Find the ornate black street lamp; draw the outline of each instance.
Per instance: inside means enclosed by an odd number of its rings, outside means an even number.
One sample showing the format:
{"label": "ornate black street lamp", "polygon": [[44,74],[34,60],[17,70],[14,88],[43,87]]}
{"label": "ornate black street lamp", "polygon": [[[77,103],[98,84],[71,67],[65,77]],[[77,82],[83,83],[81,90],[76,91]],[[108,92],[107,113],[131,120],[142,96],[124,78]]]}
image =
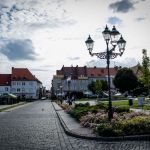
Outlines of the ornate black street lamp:
{"label": "ornate black street lamp", "polygon": [[[92,56],[96,55],[98,58],[102,59],[106,59],[107,61],[108,77],[108,84],[109,100],[108,117],[110,122],[113,117],[112,104],[111,98],[110,83],[110,70],[109,72],[110,59],[113,59],[117,57],[118,56],[122,56],[123,53],[125,49],[126,42],[120,34],[116,29],[114,25],[111,32],[110,30],[109,30],[106,24],[106,27],[104,31],[102,33],[104,38],[106,42],[106,46],[107,46],[106,52],[92,53],[93,48],[94,44],[94,41],[91,39],[90,34],[87,40],[85,42],[90,55]],[[119,51],[117,52],[115,52],[116,47],[118,44]],[[111,46],[113,47],[109,48],[109,44],[113,45]]]}
{"label": "ornate black street lamp", "polygon": [[71,94],[71,76],[70,74],[67,78],[68,91],[68,94],[70,100]]}

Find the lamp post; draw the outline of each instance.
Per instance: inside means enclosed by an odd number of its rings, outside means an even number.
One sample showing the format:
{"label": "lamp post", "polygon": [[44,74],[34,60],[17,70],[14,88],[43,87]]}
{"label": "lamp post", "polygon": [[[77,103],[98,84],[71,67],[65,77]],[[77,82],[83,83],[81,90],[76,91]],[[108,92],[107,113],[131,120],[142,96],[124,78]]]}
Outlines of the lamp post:
{"label": "lamp post", "polygon": [[71,94],[70,96],[71,88],[71,76],[72,75],[68,76],[67,81],[68,88],[68,92],[69,100],[70,98]]}
{"label": "lamp post", "polygon": [[61,84],[60,87],[60,95],[61,93],[60,99],[62,105],[63,100],[63,96],[62,91],[63,86]]}
{"label": "lamp post", "polygon": [[[106,24],[105,30],[102,33],[105,41],[106,43],[106,52],[93,53],[92,50],[93,50],[94,42],[91,38],[89,34],[89,36],[87,40],[85,42],[90,55],[92,56],[96,55],[98,58],[102,59],[106,59],[107,61],[108,78],[108,87],[109,97],[108,114],[109,121],[111,122],[112,117],[113,119],[112,102],[111,98],[110,83],[110,72],[109,68],[110,64],[110,59],[113,59],[117,57],[118,56],[122,56],[123,53],[125,49],[126,42],[123,38],[121,34],[121,37],[120,34],[116,29],[114,25],[111,31],[110,31],[108,27],[107,26]],[[116,47],[118,44],[119,51],[117,52],[115,52]],[[113,47],[109,48],[109,44],[113,45],[111,46]]]}

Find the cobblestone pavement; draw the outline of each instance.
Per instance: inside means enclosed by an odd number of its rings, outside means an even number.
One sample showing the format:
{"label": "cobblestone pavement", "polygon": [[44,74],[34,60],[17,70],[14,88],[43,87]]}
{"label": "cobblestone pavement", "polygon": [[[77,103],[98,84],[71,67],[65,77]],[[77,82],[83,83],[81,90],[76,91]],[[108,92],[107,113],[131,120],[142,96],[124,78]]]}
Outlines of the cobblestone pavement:
{"label": "cobblestone pavement", "polygon": [[0,115],[0,150],[56,150],[150,150],[150,142],[148,141],[133,141],[113,142],[107,142],[88,140],[80,139],[69,136],[66,135],[63,130],[60,124],[56,114],[52,105],[50,101],[46,100],[47,101],[38,101],[17,109],[11,111],[1,112]]}

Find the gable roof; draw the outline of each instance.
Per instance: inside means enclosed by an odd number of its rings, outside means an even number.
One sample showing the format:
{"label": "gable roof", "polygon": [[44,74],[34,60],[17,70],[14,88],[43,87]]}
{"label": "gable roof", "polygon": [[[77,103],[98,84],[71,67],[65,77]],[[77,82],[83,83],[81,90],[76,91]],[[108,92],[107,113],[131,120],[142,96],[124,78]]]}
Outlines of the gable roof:
{"label": "gable roof", "polygon": [[131,68],[134,74],[138,77],[142,76],[143,73],[142,72],[140,69],[140,64],[138,64],[132,67]]}
{"label": "gable roof", "polygon": [[[104,77],[108,75],[108,71],[107,68],[100,68],[95,67],[91,68],[87,68],[87,73],[88,77],[93,77],[91,76],[98,77]],[[110,73],[111,76],[115,76],[118,70],[117,68],[111,68],[109,69]]]}
{"label": "gable roof", "polygon": [[37,81],[37,78],[26,68],[16,68],[12,67],[12,73],[11,80],[26,80],[33,81]]}
{"label": "gable roof", "polygon": [[64,66],[60,69],[62,70],[57,70],[56,73],[58,75],[70,76],[71,74],[72,78],[77,78],[77,77],[82,75],[83,76],[87,76],[87,73],[86,66],[82,67],[77,67],[79,66],[73,67],[74,66],[68,67],[64,67]]}
{"label": "gable roof", "polygon": [[11,84],[11,74],[0,74],[0,86],[10,86]]}
{"label": "gable roof", "polygon": [[[56,74],[59,75],[70,76],[68,75],[72,74],[72,77],[84,76],[87,77],[103,77],[107,76],[108,73],[107,68],[103,68],[91,67],[83,66],[85,67],[77,67],[79,66],[73,67],[74,66],[69,67],[65,67],[63,66],[61,70],[57,70]],[[115,76],[118,70],[118,68],[116,67],[112,68],[110,68],[110,75]]]}

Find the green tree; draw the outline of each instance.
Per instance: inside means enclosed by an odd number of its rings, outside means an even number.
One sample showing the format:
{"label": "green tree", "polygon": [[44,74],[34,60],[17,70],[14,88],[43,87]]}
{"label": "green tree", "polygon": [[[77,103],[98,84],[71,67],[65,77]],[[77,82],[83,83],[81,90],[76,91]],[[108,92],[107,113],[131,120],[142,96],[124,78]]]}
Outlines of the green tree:
{"label": "green tree", "polygon": [[102,89],[102,85],[101,80],[96,80],[95,84],[94,88],[95,86],[95,90],[96,94],[99,94],[100,93]]}
{"label": "green tree", "polygon": [[97,93],[97,94],[100,93],[101,89],[102,91],[102,85],[101,80],[95,80],[97,81],[93,81],[88,85],[88,89],[94,93],[94,94]]}
{"label": "green tree", "polygon": [[139,80],[149,91],[150,92],[149,88],[150,90],[150,59],[147,55],[147,50],[145,49],[143,49],[142,52],[143,53],[142,64],[139,68],[141,70],[142,74],[142,75]]}
{"label": "green tree", "polygon": [[119,89],[120,92],[124,92],[128,91],[130,93],[131,90],[135,89],[138,85],[138,80],[136,76],[131,69],[127,68],[123,68],[119,70],[118,71],[115,77],[113,82],[114,82],[115,87]]}
{"label": "green tree", "polygon": [[106,80],[101,80],[102,86],[102,91],[107,91],[108,89],[108,84]]}
{"label": "green tree", "polygon": [[94,84],[96,83],[93,81],[88,85],[88,89],[94,93],[95,93]]}

